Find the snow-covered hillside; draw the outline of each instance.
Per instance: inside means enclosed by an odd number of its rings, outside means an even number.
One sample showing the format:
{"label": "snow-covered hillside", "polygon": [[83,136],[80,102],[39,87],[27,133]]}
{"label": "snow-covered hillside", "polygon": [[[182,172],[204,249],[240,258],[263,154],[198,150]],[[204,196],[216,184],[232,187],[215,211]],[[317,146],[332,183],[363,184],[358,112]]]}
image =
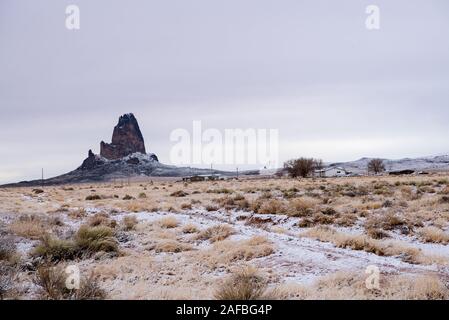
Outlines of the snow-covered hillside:
{"label": "snow-covered hillside", "polygon": [[[445,170],[449,170],[449,155],[441,155],[437,156],[414,158],[406,158],[395,160],[387,159],[383,159],[387,171],[396,171],[409,169],[419,171],[427,170],[431,171],[436,170],[440,171]],[[330,163],[326,165],[329,167],[342,167],[352,172],[357,174],[366,173],[368,164],[372,158],[362,158],[355,161],[348,162]]]}

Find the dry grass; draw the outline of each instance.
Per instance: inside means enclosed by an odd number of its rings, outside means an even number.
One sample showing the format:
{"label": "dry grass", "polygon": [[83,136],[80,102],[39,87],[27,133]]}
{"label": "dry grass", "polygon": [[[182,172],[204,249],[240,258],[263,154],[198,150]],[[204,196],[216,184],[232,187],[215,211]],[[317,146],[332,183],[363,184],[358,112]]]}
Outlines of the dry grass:
{"label": "dry grass", "polygon": [[63,260],[73,260],[79,256],[79,251],[76,245],[73,241],[56,239],[48,235],[41,238],[40,244],[36,247],[32,253],[32,255],[37,256],[43,258],[48,261],[57,262]]}
{"label": "dry grass", "polygon": [[364,235],[354,235],[341,233],[329,227],[316,227],[301,234],[301,236],[310,237],[325,242],[330,242],[341,248],[346,248],[354,250],[361,250],[381,256],[399,256],[404,262],[423,264],[431,264],[436,263],[443,264],[447,262],[446,258],[424,254],[418,249],[397,241],[382,241],[370,238]]}
{"label": "dry grass", "polygon": [[190,203],[185,203],[181,204],[181,209],[184,210],[188,210],[192,209],[192,204]]}
{"label": "dry grass", "polygon": [[388,233],[387,233],[383,230],[379,228],[369,228],[365,230],[368,236],[374,239],[382,239],[387,238],[389,237]]}
{"label": "dry grass", "polygon": [[139,192],[138,198],[141,199],[146,199],[147,197],[146,193],[142,192],[140,194]]}
{"label": "dry grass", "polygon": [[212,267],[216,267],[222,265],[228,265],[232,262],[239,261],[248,261],[255,258],[264,257],[274,253],[275,249],[273,244],[267,239],[261,236],[256,236],[247,240],[235,241],[227,240],[216,242],[211,249],[203,253],[206,262]]}
{"label": "dry grass", "polygon": [[171,228],[175,228],[179,226],[179,221],[173,216],[169,216],[161,219],[156,222],[161,228],[165,228],[167,229]]}
{"label": "dry grass", "polygon": [[271,290],[267,289],[267,280],[254,268],[248,267],[240,270],[234,273],[219,285],[214,295],[215,298],[221,300],[247,300],[270,299],[331,299],[335,300],[346,299],[386,299],[390,300],[394,299],[407,300],[445,300],[449,298],[449,289],[438,277],[434,276],[423,275],[415,277],[405,276],[395,276],[393,275],[381,276],[379,289],[368,289],[366,286],[366,278],[363,271],[356,273],[339,272],[319,279],[315,283],[310,286],[292,285],[283,285],[276,287]]}
{"label": "dry grass", "polygon": [[177,253],[179,252],[192,250],[192,246],[188,245],[189,244],[184,244],[178,241],[169,239],[165,239],[167,240],[161,240],[157,242],[153,248],[156,252],[160,252]]}
{"label": "dry grass", "polygon": [[[312,227],[318,225],[327,225],[332,224],[337,221],[336,220],[337,216],[328,215],[321,212],[317,212],[310,217],[305,217],[300,220],[297,225],[300,227]],[[354,220],[350,220],[350,222],[354,223]]]}
{"label": "dry grass", "polygon": [[225,224],[221,224],[219,225],[213,226],[206,229],[202,231],[197,235],[196,239],[199,240],[208,240],[213,243],[214,242],[221,241],[227,238],[231,235],[235,233],[234,229],[229,225]]}
{"label": "dry grass", "polygon": [[445,188],[441,190],[440,193],[441,194],[445,195],[449,195],[449,186],[445,186],[447,187],[443,187]]}
{"label": "dry grass", "polygon": [[216,194],[230,194],[234,193],[234,190],[226,188],[219,188],[217,189],[210,189],[206,191],[207,193]]}
{"label": "dry grass", "polygon": [[278,287],[276,291],[279,299],[303,299],[326,300],[364,300],[368,299],[385,300],[445,300],[449,298],[449,290],[442,280],[435,276],[427,275],[410,276],[386,275],[381,275],[379,289],[367,289],[365,283],[366,277],[363,270],[359,272],[340,272],[327,276],[323,277],[310,286],[304,286],[291,284]]}
{"label": "dry grass", "polygon": [[14,298],[14,294],[13,294],[15,287],[15,283],[18,275],[18,271],[15,267],[1,263],[1,260],[0,262],[0,301],[4,299],[10,298]]}
{"label": "dry grass", "polygon": [[210,212],[214,211],[218,211],[219,209],[219,207],[214,205],[208,204],[210,205],[206,205],[205,207],[206,211]]}
{"label": "dry grass", "polygon": [[[241,194],[237,194],[233,196],[228,195],[214,200],[219,206],[225,209],[230,210],[230,209],[245,210],[245,211],[250,207],[250,203],[249,202],[245,197],[245,196]],[[213,211],[215,210],[210,210]]]}
{"label": "dry grass", "polygon": [[[23,234],[25,238],[13,237],[21,242],[20,250],[33,243],[27,239],[37,239],[49,232],[50,236],[38,246],[42,256],[53,263],[65,260],[95,258],[79,262],[89,268],[101,264],[111,267],[116,273],[107,284],[112,297],[126,298],[132,296],[143,298],[156,297],[212,298],[213,294],[210,284],[215,280],[216,270],[232,270],[250,259],[261,268],[266,260],[272,263],[279,262],[282,266],[271,270],[270,281],[279,282],[292,270],[284,266],[283,259],[289,261],[286,250],[270,257],[276,248],[267,238],[262,240],[229,240],[228,232],[199,230],[200,226],[194,217],[202,215],[201,209],[217,211],[217,214],[204,214],[205,218],[215,219],[216,215],[223,214],[216,224],[225,223],[238,234],[230,239],[242,237],[238,232],[241,227],[253,229],[281,241],[287,241],[297,235],[296,226],[310,227],[329,226],[364,227],[366,234],[359,236],[337,232],[321,238],[347,250],[360,250],[394,258],[380,259],[394,266],[397,260],[423,264],[446,263],[445,258],[435,257],[419,249],[416,240],[433,243],[439,249],[448,244],[446,235],[449,224],[449,203],[446,198],[448,194],[447,173],[431,174],[426,176],[404,177],[366,177],[319,179],[248,179],[244,176],[239,180],[190,183],[157,180],[126,184],[108,183],[81,184],[70,187],[48,187],[43,194],[34,194],[31,188],[0,189],[0,210],[8,222],[30,214],[37,217],[38,224],[17,223],[16,234]],[[76,233],[69,229],[73,222],[79,225],[86,224],[90,227],[112,227],[111,239],[118,245],[116,236],[123,245],[125,256],[134,256],[133,262],[117,267],[117,260],[123,257],[113,251],[109,254],[94,254],[93,250],[78,247]],[[164,217],[165,212],[172,211],[171,217],[176,220],[177,212],[191,215],[193,224],[143,222],[133,226],[134,222],[122,220],[119,228],[110,224],[115,214],[125,212],[139,212],[153,211],[157,217]],[[404,280],[404,292],[392,288],[398,284],[391,278],[383,284],[393,297],[440,297],[438,282],[429,281],[429,287],[412,286]],[[352,293],[341,286],[335,297],[387,298],[387,293]],[[360,259],[378,259],[373,256],[356,254],[348,255],[355,265],[364,263]],[[406,272],[417,270],[418,274],[432,270],[433,266],[416,267],[409,265]],[[286,215],[281,217],[251,215],[259,212]],[[86,197],[97,194],[105,195],[94,201],[85,201]],[[30,274],[20,271],[20,286]],[[396,238],[401,232],[402,242],[383,239],[388,236]],[[127,274],[121,270],[138,267],[137,273]],[[212,240],[199,243],[196,239],[201,232],[203,237]],[[147,257],[156,259],[144,265],[138,262]],[[304,298],[314,297],[306,287]],[[152,281],[132,281],[133,277],[148,279]],[[180,190],[186,193],[180,197],[172,195]],[[135,200],[123,200],[127,195],[134,196]],[[44,230],[33,231],[40,224]],[[191,212],[180,212],[194,206]],[[121,232],[128,229],[136,231],[131,233]],[[28,293],[23,293],[21,298],[28,298]],[[25,261],[29,258],[25,254],[21,258]],[[320,296],[334,296],[329,292]],[[164,272],[177,274],[169,277]],[[89,213],[82,209],[88,205]],[[108,212],[96,215],[91,212]],[[237,227],[229,225],[237,221]],[[99,243],[92,237],[89,241]],[[12,231],[10,224],[5,229]],[[329,248],[337,252],[342,250]]]}
{"label": "dry grass", "polygon": [[339,215],[339,217],[334,220],[334,223],[339,226],[349,227],[354,225],[357,221],[358,220],[358,216],[356,214],[352,214],[349,213],[345,214]]}
{"label": "dry grass", "polygon": [[64,260],[71,260],[82,257],[88,257],[94,253],[99,251],[118,253],[118,245],[116,240],[114,237],[114,231],[110,228],[103,226],[92,227],[86,226],[81,226],[75,236],[73,240],[63,240],[54,238],[49,235],[43,236],[39,245],[34,250],[32,254],[37,257],[41,257],[50,262],[56,262]]}
{"label": "dry grass", "polygon": [[16,245],[12,237],[5,235],[0,234],[0,262],[7,262],[8,264],[17,262],[18,256],[17,252],[16,251]]}
{"label": "dry grass", "polygon": [[136,216],[125,216],[122,221],[123,229],[127,231],[134,230],[137,224],[138,224],[138,220],[137,220]]}
{"label": "dry grass", "polygon": [[185,233],[189,234],[196,233],[199,231],[198,227],[195,225],[191,223],[184,225],[182,229],[182,232]]}
{"label": "dry grass", "polygon": [[430,226],[431,227],[427,227],[420,229],[419,233],[421,237],[421,239],[425,242],[435,243],[448,244],[449,242],[449,234],[438,228]]}
{"label": "dry grass", "polygon": [[366,230],[373,229],[384,230],[388,231],[395,230],[399,230],[401,233],[406,234],[413,232],[415,225],[419,225],[419,222],[413,223],[415,222],[408,221],[405,218],[389,212],[390,213],[369,217],[365,222],[364,226]]}
{"label": "dry grass", "polygon": [[287,208],[286,204],[282,201],[277,199],[271,199],[267,201],[263,201],[259,208],[258,208],[256,212],[262,214],[284,214],[287,212]]}
{"label": "dry grass", "polygon": [[82,209],[78,209],[70,211],[67,215],[73,219],[81,219],[87,216],[87,214],[84,208],[80,208]]}
{"label": "dry grass", "polygon": [[87,224],[92,227],[101,226],[106,226],[111,228],[115,228],[117,224],[117,222],[109,217],[106,213],[96,213],[96,214],[88,219]]}
{"label": "dry grass", "polygon": [[303,217],[312,215],[314,213],[314,209],[317,204],[315,200],[302,198],[298,198],[290,201],[287,213],[289,216],[296,217]]}
{"label": "dry grass", "polygon": [[382,217],[382,228],[385,230],[392,230],[399,227],[403,226],[406,223],[404,219],[392,213],[388,213],[388,214]]}
{"label": "dry grass", "polygon": [[189,195],[188,193],[181,190],[177,190],[179,191],[176,191],[170,194],[170,196],[175,197],[184,197]]}
{"label": "dry grass", "polygon": [[81,226],[76,235],[75,236],[75,241],[77,248],[85,254],[89,255],[95,252],[103,251],[106,252],[118,252],[118,245],[116,240],[114,236],[114,232],[111,228],[102,226],[94,227]]}
{"label": "dry grass", "polygon": [[41,220],[33,215],[28,216],[24,215],[17,220],[13,222],[9,225],[9,229],[15,234],[22,237],[30,239],[36,240],[43,236],[47,232]]}
{"label": "dry grass", "polygon": [[258,272],[255,268],[247,267],[234,273],[223,282],[215,292],[214,297],[219,300],[254,300],[263,299],[267,288],[267,282]]}
{"label": "dry grass", "polygon": [[151,211],[150,207],[146,204],[139,201],[127,201],[127,202],[122,204],[121,207],[125,210],[130,212],[134,212]]}
{"label": "dry grass", "polygon": [[40,292],[40,296],[42,299],[57,300],[96,300],[105,299],[106,295],[105,291],[101,289],[93,277],[80,281],[80,285],[79,289],[68,289],[66,284],[67,275],[61,266],[55,267],[45,265],[41,265],[36,272],[35,283],[41,288]]}

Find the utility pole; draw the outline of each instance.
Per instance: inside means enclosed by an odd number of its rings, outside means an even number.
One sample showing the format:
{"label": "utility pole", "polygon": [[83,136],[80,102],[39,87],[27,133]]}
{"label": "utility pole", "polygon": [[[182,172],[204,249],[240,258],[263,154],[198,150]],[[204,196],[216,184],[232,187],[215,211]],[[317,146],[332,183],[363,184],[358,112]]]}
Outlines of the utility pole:
{"label": "utility pole", "polygon": [[44,186],[44,170],[42,167],[41,172],[41,185],[43,189]]}
{"label": "utility pole", "polygon": [[239,177],[239,169],[237,166],[236,170],[237,176],[237,180]]}

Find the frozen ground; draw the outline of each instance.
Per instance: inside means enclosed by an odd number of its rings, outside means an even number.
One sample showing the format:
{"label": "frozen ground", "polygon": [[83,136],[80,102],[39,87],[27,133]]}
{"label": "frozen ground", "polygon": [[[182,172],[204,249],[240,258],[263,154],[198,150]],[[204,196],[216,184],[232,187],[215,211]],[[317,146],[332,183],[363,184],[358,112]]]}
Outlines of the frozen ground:
{"label": "frozen ground", "polygon": [[[364,278],[366,267],[377,266],[382,276],[433,276],[449,284],[449,246],[435,241],[426,243],[420,235],[420,229],[429,226],[438,226],[443,234],[447,232],[448,205],[441,202],[448,183],[437,177],[415,182],[416,187],[404,179],[400,184],[390,178],[376,187],[379,182],[366,179],[313,181],[275,180],[187,184],[172,182],[163,182],[134,185],[80,185],[73,188],[57,187],[38,194],[29,189],[14,189],[1,191],[0,229],[6,230],[14,239],[16,250],[22,258],[18,279],[19,297],[29,299],[38,297],[38,288],[34,283],[33,259],[30,255],[40,243],[39,237],[12,226],[33,216],[35,220],[21,228],[39,224],[55,238],[68,239],[83,225],[89,225],[97,216],[116,221],[115,231],[120,251],[119,255],[97,253],[90,257],[60,264],[76,264],[85,276],[93,273],[110,299],[164,299],[181,298],[211,299],[219,282],[237,269],[248,265],[256,267],[269,281],[270,288],[282,285],[296,285],[311,286],[324,277],[340,273],[352,274]],[[384,241],[396,241],[409,247],[419,249],[421,253],[428,256],[435,255],[441,258],[438,263],[408,263],[400,255],[383,256],[347,247],[338,247],[335,243],[316,240],[304,234],[320,224],[305,228],[297,225],[305,218],[279,213],[254,213],[251,204],[258,201],[271,206],[267,210],[277,210],[273,203],[277,201],[293,208],[295,199],[302,199],[309,204],[312,217],[331,205],[338,212],[329,226],[341,234],[355,236],[366,236],[366,221],[377,216],[386,219],[393,213],[413,222],[418,227],[406,234],[394,228],[388,230],[389,237]],[[222,241],[215,242],[197,235],[215,226],[229,226],[234,231]],[[219,203],[227,203],[237,195],[251,203],[245,210],[224,207]],[[261,237],[266,243],[261,251],[247,257],[247,252],[254,249],[248,240]],[[123,230],[124,218],[135,217],[138,222],[133,230]],[[357,215],[355,220],[346,226],[339,225],[336,218]],[[364,196],[347,196],[346,191],[364,187]],[[242,248],[243,256],[229,259],[227,254],[237,248]],[[95,201],[86,201],[86,196],[100,194],[102,199]],[[163,226],[164,219],[176,221],[173,226]],[[419,198],[410,198],[419,188],[423,190]],[[172,196],[179,190],[187,191],[183,197]],[[381,206],[386,198],[393,204],[387,207]],[[196,231],[184,232],[186,226],[193,226]],[[320,204],[326,197],[333,197],[333,201]],[[123,200],[127,194],[134,195],[133,200]],[[147,197],[138,197],[144,191]],[[58,225],[52,222],[57,217]],[[273,248],[265,252],[266,247]]]}
{"label": "frozen ground", "polygon": [[[299,228],[294,226],[300,218],[292,218],[280,215],[250,214],[243,212],[233,212],[227,215],[220,212],[210,212],[203,210],[196,210],[183,214],[176,214],[160,212],[153,213],[141,212],[133,214],[141,221],[156,221],[165,216],[175,216],[183,224],[194,222],[202,228],[207,228],[220,223],[231,224],[237,233],[230,236],[229,240],[238,240],[247,239],[257,235],[261,235],[272,241],[276,248],[276,252],[266,257],[256,258],[252,262],[260,268],[271,268],[280,276],[284,282],[306,283],[324,275],[341,271],[363,270],[372,265],[378,266],[383,273],[409,274],[434,272],[449,276],[449,268],[436,265],[423,266],[419,265],[411,265],[402,261],[396,257],[381,257],[371,253],[347,249],[337,248],[332,243],[326,243],[300,236],[304,228]],[[406,237],[398,237],[404,242],[418,245],[425,253],[433,253],[449,257],[449,246],[437,244],[425,244]],[[246,225],[242,217],[249,216],[267,221],[262,226]],[[274,231],[272,227],[282,228],[282,233]],[[347,232],[347,228],[339,228],[343,230]],[[362,233],[361,229],[356,231]],[[124,217],[121,215],[116,218]]]}

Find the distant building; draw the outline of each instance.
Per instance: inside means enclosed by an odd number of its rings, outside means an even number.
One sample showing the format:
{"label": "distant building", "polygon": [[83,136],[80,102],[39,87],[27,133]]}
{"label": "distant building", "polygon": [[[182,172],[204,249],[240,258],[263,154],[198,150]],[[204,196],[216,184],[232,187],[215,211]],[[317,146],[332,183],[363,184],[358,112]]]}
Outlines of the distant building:
{"label": "distant building", "polygon": [[272,176],[277,174],[277,173],[281,170],[277,168],[273,169],[268,169],[264,168],[259,170],[259,175],[266,176]]}
{"label": "distant building", "polygon": [[348,171],[345,169],[341,167],[330,167],[328,168],[321,169],[319,170],[315,170],[315,176],[322,177],[341,177],[348,176],[352,175],[352,172]]}
{"label": "distant building", "polygon": [[415,173],[415,171],[413,170],[405,169],[407,170],[391,171],[390,170],[389,175],[410,175]]}

